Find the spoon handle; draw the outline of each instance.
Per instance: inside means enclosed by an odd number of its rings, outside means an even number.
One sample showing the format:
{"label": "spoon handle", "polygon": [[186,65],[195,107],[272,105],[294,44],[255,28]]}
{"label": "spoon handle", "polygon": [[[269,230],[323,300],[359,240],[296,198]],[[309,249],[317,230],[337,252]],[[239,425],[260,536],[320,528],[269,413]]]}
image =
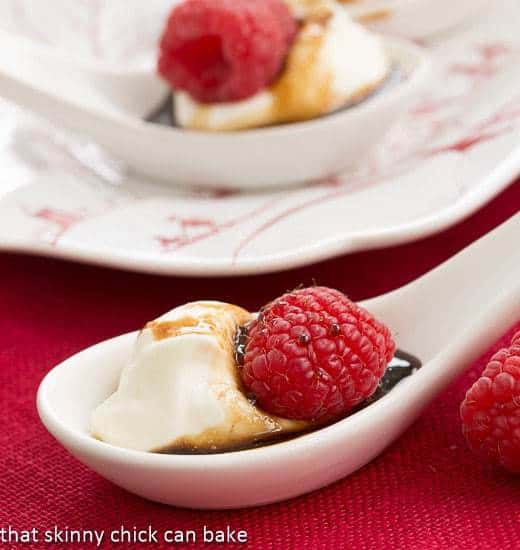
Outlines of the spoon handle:
{"label": "spoon handle", "polygon": [[[483,351],[520,317],[520,214],[516,214],[496,229],[438,267],[417,280],[374,301],[374,313],[378,315],[392,327],[401,346],[408,350],[419,354],[423,361],[428,361],[450,346],[464,347],[467,338],[473,341],[473,356]],[[371,304],[368,300],[366,307],[371,310]]]}
{"label": "spoon handle", "polygon": [[74,57],[51,46],[36,44],[23,37],[15,37],[0,30],[0,48],[10,53],[0,60],[0,96],[31,110],[74,131],[82,131],[86,128],[79,119],[81,115],[88,115],[90,111],[108,116],[129,116],[139,119],[155,109],[164,99],[167,93],[166,87],[155,74],[153,69],[143,70],[117,70],[105,63]]}

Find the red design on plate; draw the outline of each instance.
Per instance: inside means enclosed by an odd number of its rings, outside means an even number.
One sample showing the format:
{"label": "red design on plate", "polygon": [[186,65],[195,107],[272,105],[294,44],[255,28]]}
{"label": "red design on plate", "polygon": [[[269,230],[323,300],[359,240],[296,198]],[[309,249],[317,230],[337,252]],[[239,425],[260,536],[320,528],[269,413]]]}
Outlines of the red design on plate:
{"label": "red design on plate", "polygon": [[179,233],[169,236],[159,235],[154,238],[159,244],[163,252],[171,252],[206,239],[234,227],[269,208],[273,206],[275,200],[269,200],[258,207],[244,214],[222,222],[207,218],[189,217],[183,217],[176,215],[169,216],[168,220],[174,222],[179,226]]}
{"label": "red design on plate", "polygon": [[54,230],[50,242],[51,245],[55,246],[63,234],[76,224],[85,219],[85,215],[80,213],[50,208],[44,208],[30,214],[34,218],[40,219],[46,221],[52,226],[54,226]]}
{"label": "red design on plate", "polygon": [[[452,152],[463,154],[468,152],[477,145],[516,130],[520,127],[520,96],[474,126],[467,128],[466,133],[454,141],[434,148],[422,147],[411,151],[400,159],[396,159],[384,166],[379,166],[375,163],[368,164],[368,169],[363,176],[354,176],[342,182],[336,177],[336,187],[320,196],[307,199],[298,204],[294,204],[265,221],[249,234],[245,236],[233,252],[233,263],[235,263],[242,250],[263,233],[274,226],[295,214],[328,201],[337,199],[350,193],[357,188],[382,182],[411,169],[422,161],[440,154]],[[430,128],[432,138],[437,130],[444,127],[441,120],[431,121]]]}
{"label": "red design on plate", "polygon": [[490,43],[477,47],[477,53],[478,59],[474,62],[455,63],[451,67],[451,72],[470,77],[472,79],[484,79],[492,77],[500,70],[500,61],[512,52],[509,47],[499,43]]}

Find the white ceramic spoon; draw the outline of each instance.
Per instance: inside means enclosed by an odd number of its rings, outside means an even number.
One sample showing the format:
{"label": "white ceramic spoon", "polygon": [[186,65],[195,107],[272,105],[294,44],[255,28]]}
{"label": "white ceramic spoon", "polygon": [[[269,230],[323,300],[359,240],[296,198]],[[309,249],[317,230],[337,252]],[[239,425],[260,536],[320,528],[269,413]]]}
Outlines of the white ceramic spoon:
{"label": "white ceramic spoon", "polygon": [[169,504],[194,508],[217,509],[251,506],[283,500],[319,488],[350,474],[374,458],[415,420],[423,408],[450,381],[463,370],[520,316],[520,213],[502,226],[420,279],[396,291],[364,303],[367,308],[392,328],[399,347],[418,356],[424,364],[420,370],[400,383],[387,395],[361,411],[330,426],[288,441],[256,449],[213,455],[166,455],[133,451],[115,447],[92,438],[88,431],[89,418],[93,409],[116,389],[121,370],[130,357],[136,333],[124,335],[85,350],[53,369],[41,383],[37,400],[39,413],[45,426],[80,461],[119,486],[149,499]]}
{"label": "white ceramic spoon", "polygon": [[[142,100],[153,108],[154,102],[149,96],[161,91],[151,79],[149,91],[140,75],[119,75],[95,73],[95,87],[85,85],[85,71],[81,68],[81,80],[77,81],[73,66],[67,72],[56,68],[49,75],[46,60],[35,63],[34,58],[14,48],[18,55],[0,59],[0,95],[49,119],[58,125],[85,135],[140,173],[179,184],[213,187],[238,188],[295,184],[329,176],[357,163],[384,135],[391,125],[409,106],[426,82],[430,65],[428,55],[412,43],[396,39],[386,39],[387,49],[404,77],[399,81],[385,87],[380,92],[357,105],[327,116],[304,122],[230,133],[198,132],[142,121]],[[135,91],[128,101],[119,101],[126,88]]]}
{"label": "white ceramic spoon", "polygon": [[[39,98],[46,96],[71,100],[84,108],[99,113],[141,118],[146,116],[163,102],[168,93],[168,88],[155,73],[154,68],[131,68],[123,70],[106,64],[90,62],[62,53],[58,49],[36,43],[26,37],[13,35],[0,29],[0,51],[9,53],[0,56],[0,95],[51,118],[59,117],[59,109],[56,105],[51,111],[41,111],[29,98],[29,92],[13,97],[9,95],[10,86],[17,82],[19,87],[33,87],[33,101],[37,92]],[[74,129],[82,130],[74,125]]]}

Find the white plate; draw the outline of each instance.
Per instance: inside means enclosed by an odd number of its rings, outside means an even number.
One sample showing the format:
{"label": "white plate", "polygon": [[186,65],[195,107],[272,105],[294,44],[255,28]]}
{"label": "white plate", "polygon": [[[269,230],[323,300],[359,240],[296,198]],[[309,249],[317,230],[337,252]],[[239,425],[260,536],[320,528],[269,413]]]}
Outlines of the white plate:
{"label": "white plate", "polygon": [[252,194],[228,194],[225,190],[202,194],[189,193],[126,177],[118,165],[94,146],[60,132],[8,104],[0,104],[0,248],[25,251],[157,273],[199,275],[267,272],[304,264],[346,252],[404,242],[439,230],[470,214],[506,187],[520,171],[520,39],[516,22],[520,20],[520,4],[515,0],[500,0],[492,14],[473,27],[430,46],[437,66],[431,87],[366,164],[356,172],[299,189]]}
{"label": "white plate", "polygon": [[477,14],[484,8],[493,4],[492,0],[354,0],[353,4],[348,6],[350,12],[362,21],[378,31],[411,38],[425,38],[454,27],[466,21]]}

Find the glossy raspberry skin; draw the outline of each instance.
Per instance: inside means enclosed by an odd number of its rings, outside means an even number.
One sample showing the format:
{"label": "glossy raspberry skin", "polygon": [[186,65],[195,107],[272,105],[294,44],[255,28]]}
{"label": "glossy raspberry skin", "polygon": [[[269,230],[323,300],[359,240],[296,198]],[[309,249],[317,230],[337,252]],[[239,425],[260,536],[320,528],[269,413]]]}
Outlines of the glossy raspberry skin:
{"label": "glossy raspberry skin", "polygon": [[248,328],[243,365],[240,370],[243,383],[249,392],[253,394],[259,406],[268,412],[282,417],[320,422],[327,422],[345,415],[374,392],[395,350],[395,345],[387,328],[372,317],[367,311],[353,303],[342,292],[324,287],[312,287],[287,293],[266,306]]}
{"label": "glossy raspberry skin", "polygon": [[158,72],[175,89],[187,91],[194,99],[204,103],[224,102],[245,99],[270,84],[281,70],[290,44],[296,34],[297,24],[283,0],[186,0],[172,11],[160,43],[160,54],[158,62]]}
{"label": "glossy raspberry skin", "polygon": [[469,390],[460,408],[463,433],[471,450],[484,459],[494,464],[500,465],[512,472],[520,473],[520,331],[513,337],[510,348],[500,350],[493,356],[480,377]]}

